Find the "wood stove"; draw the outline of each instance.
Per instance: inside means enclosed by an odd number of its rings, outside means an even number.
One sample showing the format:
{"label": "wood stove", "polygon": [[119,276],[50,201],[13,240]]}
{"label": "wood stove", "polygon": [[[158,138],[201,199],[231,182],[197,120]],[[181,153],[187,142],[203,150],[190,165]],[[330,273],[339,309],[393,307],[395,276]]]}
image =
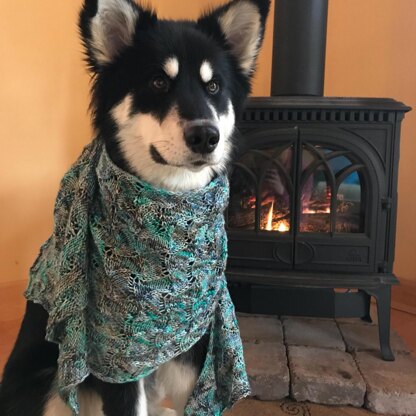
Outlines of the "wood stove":
{"label": "wood stove", "polygon": [[[273,54],[281,60],[273,63],[272,97],[250,99],[239,123],[241,138],[238,147],[239,153],[231,173],[231,189],[227,220],[229,251],[227,274],[231,294],[238,311],[269,314],[332,317],[357,317],[370,320],[370,300],[372,296],[377,300],[381,353],[384,360],[394,360],[390,345],[390,304],[391,286],[399,282],[392,272],[395,242],[400,128],[404,115],[410,108],[392,99],[315,97],[323,89],[324,41],[322,22],[326,25],[327,0],[276,0],[276,26],[284,18],[274,36],[281,36],[283,52]],[[299,51],[296,57],[287,56],[290,65],[315,68],[306,78],[302,72],[285,68],[282,76],[278,75],[279,62],[285,65],[285,51]],[[296,28],[310,27],[305,36],[315,41],[311,47],[320,50],[314,64],[306,61],[315,55],[305,48],[306,39],[302,39]],[[288,95],[288,89],[296,94],[304,90],[304,96],[278,96],[280,91]],[[313,22],[318,22],[319,29],[314,37]],[[281,26],[288,27],[283,38]],[[299,50],[307,58],[303,63]],[[293,75],[301,79],[289,79]]]}

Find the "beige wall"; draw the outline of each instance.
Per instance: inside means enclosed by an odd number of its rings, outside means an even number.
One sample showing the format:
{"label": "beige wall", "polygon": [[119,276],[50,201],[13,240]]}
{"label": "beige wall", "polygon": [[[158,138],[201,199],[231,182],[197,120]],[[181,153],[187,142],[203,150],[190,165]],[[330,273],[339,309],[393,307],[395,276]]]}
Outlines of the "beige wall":
{"label": "beige wall", "polygon": [[[52,225],[52,209],[60,178],[91,136],[87,112],[89,79],[84,69],[76,25],[77,15],[81,0],[62,1],[48,0],[33,2],[17,0],[7,2],[3,0],[0,6],[0,193],[0,282],[26,279],[28,269],[37,253],[40,245],[49,235]],[[416,0],[330,0],[325,95],[388,96],[403,100],[406,104],[416,107]],[[396,263],[395,269],[400,278],[416,281],[416,197],[414,193],[414,174],[416,150],[416,111],[406,117],[403,129],[399,192],[400,198]],[[196,17],[199,9],[221,2],[206,0],[152,0],[162,17]],[[269,91],[272,19],[269,24],[254,86],[254,95],[267,95]]]}

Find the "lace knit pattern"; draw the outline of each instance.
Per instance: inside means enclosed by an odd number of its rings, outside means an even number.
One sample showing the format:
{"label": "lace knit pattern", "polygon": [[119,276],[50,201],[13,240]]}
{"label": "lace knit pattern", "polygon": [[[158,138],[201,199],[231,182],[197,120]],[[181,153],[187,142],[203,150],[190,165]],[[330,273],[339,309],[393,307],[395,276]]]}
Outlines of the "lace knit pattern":
{"label": "lace knit pattern", "polygon": [[40,253],[31,270],[26,298],[40,304],[48,311],[47,340],[59,344],[58,379],[60,394],[77,415],[79,411],[76,388],[90,373],[104,381],[119,383],[135,381],[150,374],[162,364],[188,350],[209,330],[209,348],[202,372],[185,410],[186,416],[220,415],[242,397],[250,393],[243,357],[242,347],[233,306],[227,289],[224,271],[226,263],[227,245],[223,214],[228,201],[228,180],[220,175],[202,190],[180,193],[157,189],[115,166],[109,158],[102,142],[97,139],[86,147],[78,160],[63,178],[54,211],[55,225],[53,234],[42,247]]}

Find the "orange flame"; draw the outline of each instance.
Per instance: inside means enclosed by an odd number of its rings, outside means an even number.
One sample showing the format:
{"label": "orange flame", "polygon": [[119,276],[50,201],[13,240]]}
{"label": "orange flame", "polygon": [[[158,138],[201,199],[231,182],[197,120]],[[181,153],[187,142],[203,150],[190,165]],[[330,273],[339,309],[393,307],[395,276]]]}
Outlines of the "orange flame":
{"label": "orange flame", "polygon": [[269,231],[273,231],[286,232],[290,230],[290,225],[288,221],[286,220],[282,220],[277,223],[278,224],[273,224],[273,215],[274,203],[272,202],[270,209],[268,213],[266,227],[265,225],[265,230]]}
{"label": "orange flame", "polygon": [[280,222],[277,228],[277,231],[282,232],[286,232],[290,230],[290,226],[287,220],[284,220]]}
{"label": "orange flame", "polygon": [[273,214],[274,202],[272,202],[268,215],[267,222],[265,229],[268,231],[272,231],[273,229]]}

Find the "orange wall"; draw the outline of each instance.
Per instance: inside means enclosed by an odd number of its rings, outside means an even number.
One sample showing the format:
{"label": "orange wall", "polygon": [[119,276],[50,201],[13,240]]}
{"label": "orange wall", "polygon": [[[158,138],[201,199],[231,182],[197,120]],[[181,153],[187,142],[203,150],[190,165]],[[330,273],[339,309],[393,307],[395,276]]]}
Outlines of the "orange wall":
{"label": "orange wall", "polygon": [[[15,0],[11,2],[3,1],[0,10],[0,207],[0,282],[26,279],[28,269],[37,253],[40,245],[49,235],[52,225],[52,209],[60,178],[91,136],[87,112],[89,78],[84,70],[80,44],[77,34],[76,22],[81,0],[62,1],[48,0],[33,2]],[[416,108],[416,55],[414,51],[416,43],[416,0],[330,0],[325,95],[388,96],[394,97]],[[416,222],[412,219],[416,211],[416,197],[413,190],[416,149],[416,111],[406,117],[403,128],[402,151],[399,188],[400,198],[396,263],[396,271],[400,278],[416,281]],[[201,0],[152,0],[160,15],[166,17],[195,17],[200,9],[221,1]],[[254,86],[254,95],[267,95],[269,91],[272,19],[269,24]]]}
{"label": "orange wall", "polygon": [[416,282],[416,194],[415,190],[416,166],[416,13],[416,0],[329,0],[330,5],[328,19],[329,23],[325,95],[338,95],[392,97],[411,106],[414,110],[406,115],[402,128],[401,153],[399,179],[399,203],[395,271],[405,284],[407,279]]}

